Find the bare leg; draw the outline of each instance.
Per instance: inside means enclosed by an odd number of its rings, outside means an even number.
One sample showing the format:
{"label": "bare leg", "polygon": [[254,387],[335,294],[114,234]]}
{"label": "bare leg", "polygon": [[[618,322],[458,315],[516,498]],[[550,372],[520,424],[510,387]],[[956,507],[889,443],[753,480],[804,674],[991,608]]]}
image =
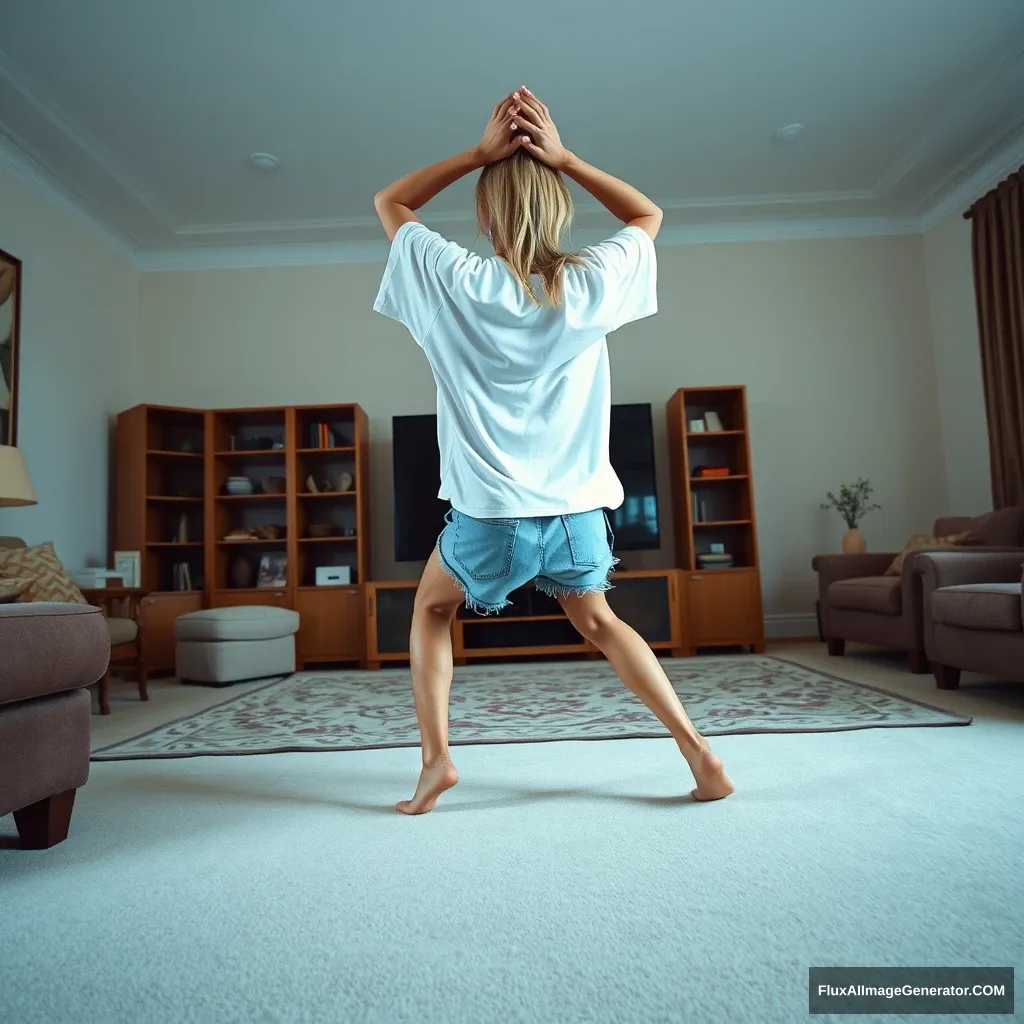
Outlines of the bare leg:
{"label": "bare leg", "polygon": [[581,597],[569,595],[560,598],[560,603],[576,629],[603,652],[626,687],[642,700],[671,733],[692,771],[697,785],[692,794],[695,800],[716,800],[732,794],[734,788],[724,771],[721,761],[713,754],[688,717],[653,651],[635,631],[612,612],[603,593],[592,593]]}
{"label": "bare leg", "polygon": [[435,550],[420,580],[415,602],[410,641],[410,655],[414,698],[422,745],[422,770],[413,798],[396,804],[396,809],[407,814],[420,814],[432,810],[440,794],[458,783],[458,774],[449,754],[448,738],[449,696],[453,670],[451,622],[464,596],[440,564]]}

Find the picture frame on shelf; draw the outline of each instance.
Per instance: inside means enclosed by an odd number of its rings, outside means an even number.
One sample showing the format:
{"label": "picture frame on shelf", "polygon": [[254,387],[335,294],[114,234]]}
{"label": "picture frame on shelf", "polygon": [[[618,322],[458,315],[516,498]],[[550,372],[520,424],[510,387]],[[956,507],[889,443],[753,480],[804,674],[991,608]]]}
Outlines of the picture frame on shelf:
{"label": "picture frame on shelf", "polygon": [[124,582],[125,587],[138,589],[141,585],[141,551],[114,551],[113,556],[113,568],[120,576]]}
{"label": "picture frame on shelf", "polygon": [[257,578],[257,587],[261,589],[274,589],[286,587],[287,581],[288,555],[283,552],[269,552],[262,555]]}

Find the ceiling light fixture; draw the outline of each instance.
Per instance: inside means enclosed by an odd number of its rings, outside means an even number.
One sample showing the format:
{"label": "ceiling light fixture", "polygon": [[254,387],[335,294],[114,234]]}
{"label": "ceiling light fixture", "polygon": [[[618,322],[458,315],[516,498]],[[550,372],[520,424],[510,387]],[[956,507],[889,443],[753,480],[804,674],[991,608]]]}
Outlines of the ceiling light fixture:
{"label": "ceiling light fixture", "polygon": [[799,123],[792,123],[781,128],[773,135],[772,141],[777,143],[788,144],[796,142],[804,133],[806,129],[804,125]]}
{"label": "ceiling light fixture", "polygon": [[247,158],[247,162],[253,167],[261,171],[268,172],[276,170],[279,166],[280,162],[278,158],[268,153],[257,152],[252,154]]}

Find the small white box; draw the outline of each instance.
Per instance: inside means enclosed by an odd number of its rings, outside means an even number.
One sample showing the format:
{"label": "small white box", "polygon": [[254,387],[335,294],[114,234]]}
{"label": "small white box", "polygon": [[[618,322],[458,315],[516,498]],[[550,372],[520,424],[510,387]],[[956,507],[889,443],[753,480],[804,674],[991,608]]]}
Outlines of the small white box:
{"label": "small white box", "polygon": [[317,566],[316,571],[316,586],[336,586],[349,585],[351,581],[351,566]]}

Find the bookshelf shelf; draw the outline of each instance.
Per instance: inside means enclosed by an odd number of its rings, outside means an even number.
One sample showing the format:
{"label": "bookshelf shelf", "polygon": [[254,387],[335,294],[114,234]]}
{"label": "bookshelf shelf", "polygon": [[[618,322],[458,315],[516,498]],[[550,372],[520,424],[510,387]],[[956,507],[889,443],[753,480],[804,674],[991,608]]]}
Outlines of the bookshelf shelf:
{"label": "bookshelf shelf", "polygon": [[[691,647],[695,649],[742,645],[760,653],[764,648],[764,631],[746,388],[742,386],[681,388],[668,401],[666,412],[673,499],[673,521],[678,565],[683,571],[686,613]],[[701,476],[701,467],[728,470],[728,475]],[[706,557],[723,556],[731,565],[706,564]],[[715,430],[692,430],[694,420],[714,425]]]}
{"label": "bookshelf shelf", "polygon": [[342,447],[306,448],[297,448],[297,453],[303,455],[353,455],[358,450],[354,447],[348,446]]}

